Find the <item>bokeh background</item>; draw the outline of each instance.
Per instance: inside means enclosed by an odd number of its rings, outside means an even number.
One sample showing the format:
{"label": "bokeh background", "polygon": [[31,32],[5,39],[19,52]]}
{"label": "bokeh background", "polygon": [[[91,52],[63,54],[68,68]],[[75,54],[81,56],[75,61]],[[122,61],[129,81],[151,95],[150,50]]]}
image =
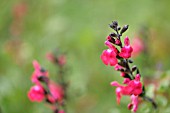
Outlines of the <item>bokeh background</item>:
{"label": "bokeh background", "polygon": [[134,62],[140,69],[145,83],[147,87],[148,95],[156,100],[159,107],[155,112],[149,103],[143,102],[140,104],[138,113],[170,113],[170,90],[169,92],[170,84],[170,70],[170,51],[169,47],[170,43],[170,37],[169,33],[170,27],[170,16],[169,9],[170,1],[168,0],[114,0],[30,0],[0,0],[0,74],[0,113],[53,113],[47,106],[42,103],[33,103],[28,100],[27,93],[32,85],[30,78],[33,71],[32,60],[37,59],[41,65],[48,69],[52,78],[55,79],[56,71],[55,67],[45,57],[47,52],[53,51],[57,48],[67,54],[67,63],[68,67],[67,78],[69,82],[69,98],[67,104],[68,113],[131,113],[127,108],[127,105],[130,101],[129,97],[123,97],[120,105],[116,105],[115,89],[109,85],[111,81],[115,80],[122,81],[122,79],[119,75],[119,73],[114,71],[113,67],[105,66],[101,61],[100,56],[103,50],[107,48],[104,44],[104,42],[108,34],[113,31],[107,25],[114,20],[118,20],[120,26],[127,24],[131,25],[123,37],[127,35],[130,37],[131,41],[137,37],[144,41],[144,50],[137,55],[133,57]]}

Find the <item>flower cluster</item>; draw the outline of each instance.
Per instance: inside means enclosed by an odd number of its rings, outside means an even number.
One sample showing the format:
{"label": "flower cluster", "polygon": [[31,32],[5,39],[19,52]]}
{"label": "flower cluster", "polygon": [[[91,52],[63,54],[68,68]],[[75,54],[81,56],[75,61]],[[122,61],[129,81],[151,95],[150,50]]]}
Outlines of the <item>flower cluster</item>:
{"label": "flower cluster", "polygon": [[[64,101],[66,94],[66,85],[65,85],[63,80],[62,82],[64,83],[55,83],[54,81],[50,80],[48,71],[41,67],[37,61],[33,61],[33,65],[35,70],[34,71],[31,78],[32,83],[36,84],[35,85],[31,87],[28,93],[28,98],[33,102],[40,102],[44,101],[48,103],[53,111],[55,112],[53,113],[65,113],[64,109]],[[62,58],[58,57],[61,59],[59,59],[60,63],[57,65],[61,66],[62,64],[62,66],[67,62],[65,62],[66,60],[62,56]],[[64,59],[64,61],[62,61],[60,60],[62,60]]]}
{"label": "flower cluster", "polygon": [[[114,67],[114,68],[116,71],[120,71],[120,75],[124,78],[123,85],[120,84],[116,81],[111,82],[111,86],[115,86],[116,88],[117,103],[119,104],[121,99],[122,95],[127,95],[131,97],[131,102],[132,103],[128,104],[128,109],[132,110],[132,112],[136,112],[138,108],[138,98],[141,97],[146,98],[145,94],[145,90],[144,85],[140,82],[141,75],[137,66],[132,66],[132,69],[129,64],[134,62],[130,59],[132,55],[133,49],[131,45],[130,46],[130,41],[128,37],[125,37],[124,40],[124,44],[122,44],[121,37],[126,30],[128,29],[128,25],[126,25],[121,29],[122,28],[118,26],[118,22],[117,21],[113,21],[112,24],[108,25],[116,32],[111,33],[106,39],[105,44],[108,48],[109,49],[104,50],[101,55],[101,59],[105,65],[115,66]],[[154,103],[155,107],[156,105],[154,101],[151,101],[153,105]],[[148,99],[151,100],[153,99]]]}

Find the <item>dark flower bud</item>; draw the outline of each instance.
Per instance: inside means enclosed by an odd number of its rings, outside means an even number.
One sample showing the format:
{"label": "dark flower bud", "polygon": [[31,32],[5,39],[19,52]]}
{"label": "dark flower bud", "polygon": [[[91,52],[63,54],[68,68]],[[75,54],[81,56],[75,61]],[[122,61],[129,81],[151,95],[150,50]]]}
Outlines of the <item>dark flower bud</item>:
{"label": "dark flower bud", "polygon": [[137,67],[137,71],[136,74],[140,74],[140,78],[141,76],[141,75],[138,68]]}
{"label": "dark flower bud", "polygon": [[117,27],[118,26],[118,22],[116,21],[112,21],[112,24]]}
{"label": "dark flower bud", "polygon": [[49,82],[49,78],[43,75],[42,75],[38,77],[38,80],[42,82],[48,83]]}
{"label": "dark flower bud", "polygon": [[117,21],[113,21],[111,25],[110,23],[109,26],[113,29],[117,28],[118,24],[118,22]]}
{"label": "dark flower bud", "polygon": [[138,67],[134,66],[132,68],[132,72],[134,72],[137,68]]}
{"label": "dark flower bud", "polygon": [[111,37],[117,37],[117,34],[113,32],[113,33],[110,34]]}
{"label": "dark flower bud", "polygon": [[129,59],[128,61],[129,63],[133,63],[133,60]]}
{"label": "dark flower bud", "polygon": [[116,29],[118,29],[118,31],[122,29],[121,28],[120,26]]}
{"label": "dark flower bud", "polygon": [[121,34],[122,34],[128,29],[129,25],[125,25],[122,29],[120,33]]}

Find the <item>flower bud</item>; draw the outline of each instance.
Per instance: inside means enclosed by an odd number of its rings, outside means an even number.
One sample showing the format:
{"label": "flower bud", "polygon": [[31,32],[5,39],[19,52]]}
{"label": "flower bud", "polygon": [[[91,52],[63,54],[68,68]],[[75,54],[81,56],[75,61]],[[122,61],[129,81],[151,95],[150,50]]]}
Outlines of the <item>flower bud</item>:
{"label": "flower bud", "polygon": [[134,66],[132,68],[132,72],[134,72],[137,68],[138,67]]}
{"label": "flower bud", "polygon": [[117,34],[113,32],[113,34],[112,32],[109,36],[113,37],[117,37]]}
{"label": "flower bud", "polygon": [[122,34],[128,29],[129,25],[125,25],[122,29],[120,33],[121,34]]}
{"label": "flower bud", "polygon": [[113,29],[114,29],[118,26],[118,22],[117,21],[113,21],[111,25],[110,23],[109,26]]}
{"label": "flower bud", "polygon": [[128,59],[129,63],[133,63],[133,60],[129,59],[129,61]]}

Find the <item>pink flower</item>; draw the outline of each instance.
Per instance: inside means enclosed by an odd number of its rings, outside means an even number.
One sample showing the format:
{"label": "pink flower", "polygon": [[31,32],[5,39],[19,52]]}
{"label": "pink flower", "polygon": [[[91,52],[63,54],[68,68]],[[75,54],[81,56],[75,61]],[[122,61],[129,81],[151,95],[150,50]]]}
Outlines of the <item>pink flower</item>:
{"label": "pink flower", "polygon": [[115,42],[115,44],[119,45],[120,43],[121,45],[121,41],[118,39],[116,39]]}
{"label": "pink flower", "polygon": [[41,102],[45,97],[44,92],[44,91],[43,87],[39,85],[36,85],[32,87],[31,88],[28,93],[28,97],[30,100],[31,101]]}
{"label": "pink flower", "polygon": [[58,63],[61,67],[62,66],[66,64],[66,59],[65,55],[62,55],[58,56],[57,60],[58,58]]}
{"label": "pink flower", "polygon": [[38,62],[35,60],[34,59],[33,64],[35,70],[32,75],[31,79],[33,83],[40,84],[38,79],[40,76],[44,76],[48,77],[48,72],[42,69]]}
{"label": "pink flower", "polygon": [[122,69],[124,68],[118,64],[116,64],[114,68],[117,72],[119,70]]}
{"label": "pink flower", "polygon": [[58,65],[63,66],[66,64],[66,56],[64,55],[60,55],[56,56],[55,57],[53,53],[47,53],[46,58],[53,63],[57,63]]}
{"label": "pink flower", "polygon": [[124,44],[125,44],[123,48],[121,48],[121,53],[120,51],[119,56],[127,59],[128,58],[130,58],[132,53],[133,49],[130,45],[130,42],[128,37],[127,36],[124,40]]}
{"label": "pink flower", "polygon": [[144,43],[141,38],[136,37],[136,38],[133,39],[132,43],[133,51],[132,56],[136,56],[140,54],[144,49]]}
{"label": "pink flower", "polygon": [[127,73],[122,72],[121,71],[120,76],[124,77],[126,74]]}
{"label": "pink flower", "polygon": [[108,49],[103,51],[102,56],[101,54],[101,58],[104,64],[106,65],[110,64],[110,66],[113,66],[117,64],[118,62],[117,58],[116,57],[118,52],[116,48],[108,41],[105,42],[105,44],[110,48]]}
{"label": "pink flower", "polygon": [[141,75],[137,74],[134,80],[132,80],[125,78],[124,83],[125,84],[127,85],[125,86],[121,85],[116,81],[111,82],[112,87],[113,86],[114,86],[118,87],[116,89],[117,101],[118,105],[120,103],[121,95],[140,95],[142,92],[142,83],[140,81],[140,76]]}
{"label": "pink flower", "polygon": [[131,102],[132,103],[128,104],[128,108],[130,111],[130,108],[133,112],[137,113],[136,112],[138,108],[138,94],[137,96],[133,95],[131,95]]}
{"label": "pink flower", "polygon": [[59,112],[57,113],[65,113],[65,111],[63,110],[59,110]]}
{"label": "pink flower", "polygon": [[54,83],[55,82],[50,81],[49,85],[48,85],[51,95],[48,95],[48,98],[51,103],[53,103],[57,101],[62,101],[64,94],[63,88],[58,84]]}
{"label": "pink flower", "polygon": [[53,53],[49,52],[51,53],[47,53],[46,56],[46,58],[53,63],[56,63],[57,62],[55,56],[54,57]]}

